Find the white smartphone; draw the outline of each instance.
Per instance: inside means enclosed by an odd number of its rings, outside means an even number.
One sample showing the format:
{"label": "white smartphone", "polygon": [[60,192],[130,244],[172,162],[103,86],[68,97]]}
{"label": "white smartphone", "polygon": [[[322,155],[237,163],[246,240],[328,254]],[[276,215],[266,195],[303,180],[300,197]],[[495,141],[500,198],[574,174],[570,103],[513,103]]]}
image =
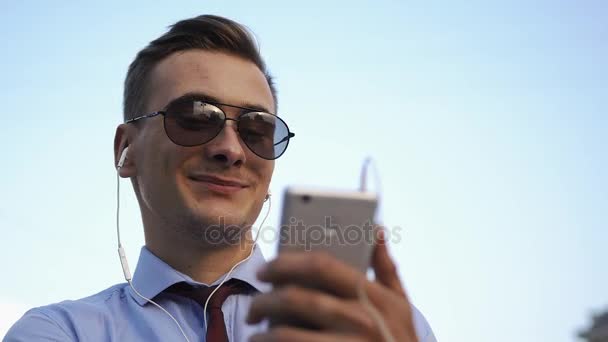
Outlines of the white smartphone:
{"label": "white smartphone", "polygon": [[326,251],[340,260],[365,273],[369,267],[375,241],[374,219],[377,206],[377,197],[375,193],[355,191],[341,191],[291,187],[286,189],[284,196],[278,252],[295,251],[311,251],[322,250]]}

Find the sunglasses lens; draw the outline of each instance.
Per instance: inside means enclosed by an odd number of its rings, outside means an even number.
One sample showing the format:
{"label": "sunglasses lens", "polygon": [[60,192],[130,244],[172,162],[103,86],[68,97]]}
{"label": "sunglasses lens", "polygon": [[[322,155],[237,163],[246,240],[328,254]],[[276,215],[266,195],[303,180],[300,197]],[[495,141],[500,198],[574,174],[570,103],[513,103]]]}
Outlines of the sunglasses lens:
{"label": "sunglasses lens", "polygon": [[185,100],[172,103],[167,109],[164,123],[166,132],[169,138],[175,143],[182,146],[194,146],[203,144],[213,139],[222,129],[224,122],[225,114],[216,106],[200,101]]}
{"label": "sunglasses lens", "polygon": [[249,148],[256,154],[262,158],[272,160],[281,156],[286,149],[289,141],[289,131],[287,125],[278,117],[269,113],[259,112],[250,112],[240,116],[238,126],[239,133],[242,139]]}
{"label": "sunglasses lens", "polygon": [[[223,128],[226,120],[225,113],[216,105],[197,100],[185,99],[171,103],[165,111],[164,124],[167,135],[175,144],[183,146],[195,146],[204,144],[215,138]],[[285,152],[290,138],[290,132],[285,122],[273,114],[262,112],[249,112],[239,116],[237,126],[240,137],[250,150],[260,157],[269,160],[277,159]]]}

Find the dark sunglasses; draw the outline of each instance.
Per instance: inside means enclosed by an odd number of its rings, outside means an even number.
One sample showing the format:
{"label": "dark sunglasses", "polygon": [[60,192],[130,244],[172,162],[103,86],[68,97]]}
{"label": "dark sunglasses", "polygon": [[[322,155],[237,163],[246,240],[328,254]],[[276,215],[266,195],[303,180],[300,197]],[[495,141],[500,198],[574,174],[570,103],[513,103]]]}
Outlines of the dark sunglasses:
{"label": "dark sunglasses", "polygon": [[[248,148],[258,156],[264,159],[271,160],[279,158],[286,150],[290,139],[296,135],[289,131],[287,124],[276,115],[254,109],[230,105],[193,98],[180,98],[170,103],[164,110],[141,116],[125,121],[125,123],[131,123],[141,119],[164,115],[164,128],[169,139],[178,145],[188,147],[205,144],[215,138],[225,126],[227,120],[235,121],[239,136]],[[224,106],[244,110],[236,119],[228,118],[223,110],[217,106]]]}

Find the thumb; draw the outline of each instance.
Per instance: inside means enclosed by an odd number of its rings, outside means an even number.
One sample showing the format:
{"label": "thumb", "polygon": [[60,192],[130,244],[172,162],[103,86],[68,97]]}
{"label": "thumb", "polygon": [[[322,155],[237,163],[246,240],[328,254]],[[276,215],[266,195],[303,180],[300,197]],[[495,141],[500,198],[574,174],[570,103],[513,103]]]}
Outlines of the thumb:
{"label": "thumb", "polygon": [[406,298],[405,291],[400,280],[395,263],[389,255],[386,243],[384,228],[380,227],[377,231],[377,240],[372,257],[372,267],[374,271],[376,279],[379,283],[401,295]]}

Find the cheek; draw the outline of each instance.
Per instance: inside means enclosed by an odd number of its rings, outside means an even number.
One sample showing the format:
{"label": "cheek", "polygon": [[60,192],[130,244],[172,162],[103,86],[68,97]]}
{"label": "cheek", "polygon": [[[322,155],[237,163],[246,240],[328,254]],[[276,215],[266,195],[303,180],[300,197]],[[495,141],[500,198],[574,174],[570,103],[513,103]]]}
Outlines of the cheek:
{"label": "cheek", "polygon": [[[141,177],[140,183],[142,187],[141,191],[145,201],[155,208],[167,207],[174,204],[178,198],[179,188],[178,190],[177,168],[179,164],[179,159],[181,155],[176,149],[168,144],[164,141],[158,139],[153,143],[148,146],[155,146],[155,148],[150,148],[146,150],[143,160],[143,170],[140,171]],[[164,134],[164,131],[160,132]]]}
{"label": "cheek", "polygon": [[145,170],[142,170],[142,175],[140,183],[142,186],[142,195],[144,199],[151,207],[159,209],[165,206],[165,203],[173,199],[171,188],[174,186],[175,180],[170,177],[172,175],[168,172],[169,168],[169,162],[163,158],[163,154],[159,153],[151,153],[144,164]]}
{"label": "cheek", "polygon": [[269,185],[271,181],[274,168],[274,161],[263,161],[256,168],[258,180],[260,185],[259,190],[265,196],[266,192],[269,191]]}

